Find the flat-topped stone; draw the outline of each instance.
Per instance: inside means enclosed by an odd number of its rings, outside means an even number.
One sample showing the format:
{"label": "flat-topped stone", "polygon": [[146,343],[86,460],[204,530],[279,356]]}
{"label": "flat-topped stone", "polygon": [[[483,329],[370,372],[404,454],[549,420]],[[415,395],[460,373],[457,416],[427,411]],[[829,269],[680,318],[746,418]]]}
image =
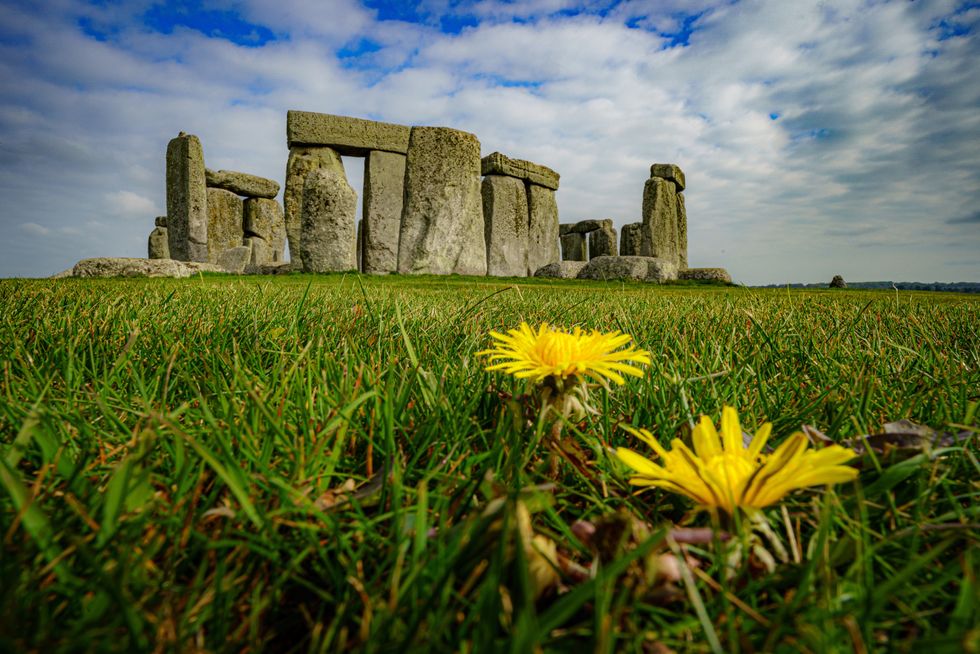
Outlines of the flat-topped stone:
{"label": "flat-topped stone", "polygon": [[678,272],[678,279],[684,280],[713,281],[722,282],[728,284],[732,283],[732,277],[725,268],[689,268]]}
{"label": "flat-topped stone", "polygon": [[142,277],[186,278],[198,272],[222,272],[216,265],[197,262],[186,262],[170,259],[152,259],[106,257],[80,260],[72,269],[71,276],[85,278]]}
{"label": "flat-topped stone", "polygon": [[683,191],[686,186],[685,177],[683,171],[675,164],[669,164],[653,163],[650,170],[651,177],[657,177],[673,181],[677,186],[677,191]]}
{"label": "flat-topped stone", "polygon": [[481,175],[501,175],[513,177],[554,190],[558,190],[560,174],[549,168],[529,161],[510,158],[499,152],[495,152],[481,159]]}
{"label": "flat-topped stone", "polygon": [[566,279],[573,279],[577,277],[581,271],[588,263],[584,261],[578,261],[568,260],[566,261],[554,262],[541,267],[534,272],[534,277]]}
{"label": "flat-topped stone", "polygon": [[568,231],[570,233],[576,233],[583,234],[598,230],[603,228],[604,222],[603,220],[584,220],[573,224]]}
{"label": "flat-topped stone", "polygon": [[578,278],[596,280],[625,280],[655,282],[660,282],[677,279],[678,272],[676,265],[672,262],[650,257],[640,256],[599,256],[591,260],[578,274]]}
{"label": "flat-topped stone", "polygon": [[225,170],[214,171],[206,168],[205,172],[206,186],[216,188],[223,189],[244,197],[267,198],[275,198],[279,191],[280,185],[276,181],[245,173]]}
{"label": "flat-topped stone", "polygon": [[287,114],[287,145],[291,148],[298,145],[317,146],[327,146],[346,156],[366,156],[371,150],[377,150],[407,154],[411,127],[345,116],[302,111],[290,110]]}

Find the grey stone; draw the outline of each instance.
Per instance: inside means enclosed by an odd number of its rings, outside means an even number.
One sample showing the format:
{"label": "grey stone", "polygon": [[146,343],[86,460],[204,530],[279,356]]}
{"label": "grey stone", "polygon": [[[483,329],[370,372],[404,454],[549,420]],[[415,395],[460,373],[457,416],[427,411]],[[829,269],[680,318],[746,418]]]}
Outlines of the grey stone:
{"label": "grey stone", "polygon": [[475,135],[444,127],[412,127],[406,163],[404,204],[400,229],[398,271],[403,274],[448,274],[485,275],[487,271],[486,252],[480,183],[480,143]]}
{"label": "grey stone", "polygon": [[331,147],[343,155],[352,156],[366,156],[371,150],[378,150],[405,154],[409,146],[410,130],[407,126],[336,115],[290,110],[287,114],[287,145],[291,148],[296,145],[317,145]]}
{"label": "grey stone", "polygon": [[190,275],[207,272],[210,273],[226,273],[223,269],[215,263],[205,262],[181,262],[184,267],[188,272],[188,275]]}
{"label": "grey stone", "polygon": [[675,264],[678,263],[676,186],[664,178],[654,177],[647,180],[644,189],[642,209],[643,226],[641,248],[641,255],[660,258]]}
{"label": "grey stone", "polygon": [[243,223],[244,204],[242,199],[232,192],[216,188],[207,188],[208,219],[207,234],[207,240],[208,262],[217,263],[219,255],[225,250],[242,245],[244,236]]}
{"label": "grey stone", "polygon": [[303,190],[306,178],[311,171],[322,168],[334,171],[346,176],[340,155],[337,151],[324,147],[292,147],[290,151],[287,164],[283,203],[285,223],[291,260],[300,261],[301,225],[301,218],[303,202]]}
{"label": "grey stone", "polygon": [[577,233],[584,234],[601,229],[603,224],[603,220],[584,220],[576,223],[571,226],[569,231],[572,233]]}
{"label": "grey stone", "polygon": [[364,221],[362,219],[357,221],[356,230],[356,244],[355,248],[356,270],[361,271],[363,270],[363,233]]}
{"label": "grey stone", "polygon": [[301,241],[300,256],[305,272],[335,272],[356,270],[356,209],[357,195],[347,181],[345,176],[333,170],[321,168],[309,172],[304,186],[301,228]]}
{"label": "grey stone", "polygon": [[586,235],[576,232],[572,232],[560,237],[561,246],[562,260],[567,261],[580,261],[585,262],[587,259],[587,244]]}
{"label": "grey stone", "polygon": [[611,220],[607,219],[602,221],[600,229],[590,232],[588,236],[589,242],[589,259],[599,256],[614,256],[618,254],[617,249],[617,234]]}
{"label": "grey stone", "polygon": [[678,278],[682,280],[713,281],[718,281],[730,284],[732,279],[728,271],[723,268],[690,268],[679,271]]}
{"label": "grey stone", "polygon": [[829,288],[839,289],[843,289],[847,288],[847,284],[841,275],[834,275],[829,285]]}
{"label": "grey stone", "polygon": [[258,236],[246,236],[243,243],[250,248],[250,257],[248,266],[258,266],[271,264],[280,262],[282,259],[282,252],[274,250],[266,240]]}
{"label": "grey stone", "polygon": [[660,164],[656,163],[651,165],[650,173],[652,177],[657,177],[671,181],[675,183],[678,191],[683,191],[686,187],[685,176],[681,169],[676,164]]}
{"label": "grey stone", "polygon": [[72,277],[172,277],[176,278],[189,277],[192,273],[192,269],[183,262],[171,259],[112,258],[91,258],[79,261],[72,269]]}
{"label": "grey stone", "polygon": [[269,261],[279,261],[284,259],[284,255],[286,240],[286,232],[284,214],[281,206],[275,199],[259,198],[249,198],[244,201],[244,216],[243,223],[245,240],[251,237],[260,237],[270,249]]}
{"label": "grey stone", "polygon": [[688,266],[688,249],[687,222],[685,200],[683,193],[677,192],[677,242],[678,264],[679,270],[685,270]]}
{"label": "grey stone", "polygon": [[154,223],[156,227],[167,227],[167,216],[157,216]]}
{"label": "grey stone", "polygon": [[227,190],[244,197],[265,198],[276,198],[280,187],[276,181],[241,172],[220,170],[216,172],[206,168],[205,173],[207,186]]}
{"label": "grey stone", "polygon": [[406,156],[395,153],[373,151],[366,157],[364,169],[363,208],[362,213],[364,225],[362,256],[362,269],[365,273],[380,274],[395,272],[398,267],[398,245],[403,205]]}
{"label": "grey stone", "polygon": [[183,261],[208,261],[208,213],[203,150],[198,137],[182,133],[168,143],[166,159],[166,192],[169,251],[172,258]]}
{"label": "grey stone", "polygon": [[538,269],[534,274],[535,277],[555,278],[564,279],[573,279],[577,277],[581,271],[588,263],[584,261],[561,261],[546,265]]}
{"label": "grey stone", "polygon": [[153,259],[170,259],[169,251],[168,232],[167,227],[155,227],[151,232],[148,239],[148,258]]}
{"label": "grey stone", "polygon": [[482,193],[487,259],[487,274],[491,276],[528,276],[528,229],[529,215],[527,195],[524,182],[513,177],[498,175],[487,175],[483,180],[481,189]]}
{"label": "grey stone", "polygon": [[566,223],[559,225],[559,237],[564,236],[570,233],[575,225]]}
{"label": "grey stone", "polygon": [[550,168],[526,160],[512,159],[495,151],[481,160],[481,174],[485,176],[490,175],[500,175],[513,177],[531,184],[540,185],[552,190],[557,190],[559,186],[559,174]]}
{"label": "grey stone", "polygon": [[642,248],[642,223],[631,223],[623,226],[620,233],[620,245],[619,254],[622,256],[639,256]]}
{"label": "grey stone", "polygon": [[674,263],[655,258],[640,256],[601,256],[590,260],[577,276],[581,279],[606,280],[625,280],[659,282],[677,279],[677,269]]}
{"label": "grey stone", "polygon": [[561,260],[561,255],[559,237],[559,220],[558,209],[554,190],[535,184],[527,184],[529,212],[528,243],[528,275],[532,275],[538,268]]}
{"label": "grey stone", "polygon": [[219,254],[216,263],[223,271],[233,274],[243,274],[247,265],[250,263],[252,255],[252,243],[227,249]]}

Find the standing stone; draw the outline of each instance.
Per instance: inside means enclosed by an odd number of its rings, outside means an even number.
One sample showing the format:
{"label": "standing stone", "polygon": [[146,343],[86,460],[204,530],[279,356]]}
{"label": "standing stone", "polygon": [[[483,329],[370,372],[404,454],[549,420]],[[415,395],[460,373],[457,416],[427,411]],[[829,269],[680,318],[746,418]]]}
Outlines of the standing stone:
{"label": "standing stone", "polygon": [[677,195],[677,237],[678,259],[678,266],[679,270],[686,270],[688,266],[687,248],[688,250],[687,235],[687,222],[685,200],[683,193],[678,190]]}
{"label": "standing stone", "polygon": [[589,234],[589,260],[598,256],[615,256],[617,253],[617,234],[611,220],[607,219],[601,221],[600,229],[594,231]]}
{"label": "standing stone", "polygon": [[203,150],[198,137],[182,133],[168,143],[166,161],[166,189],[168,236],[168,246],[171,257],[176,260],[208,262],[208,213]]}
{"label": "standing stone", "polygon": [[153,259],[167,259],[171,258],[169,254],[168,231],[166,227],[157,226],[151,231],[148,241],[148,258]]}
{"label": "standing stone", "polygon": [[357,221],[356,230],[356,243],[355,248],[356,270],[361,271],[363,270],[363,253],[364,241],[363,237],[364,225],[364,220],[362,219]]}
{"label": "standing stone", "polygon": [[270,251],[269,258],[259,263],[266,263],[283,260],[286,240],[286,233],[283,209],[276,200],[263,198],[249,198],[244,201],[244,235],[246,239],[253,237],[261,238]]}
{"label": "standing stone", "polygon": [[528,247],[528,276],[533,275],[536,270],[548,264],[558,262],[562,259],[559,247],[559,222],[558,209],[555,196],[555,191],[547,187],[532,183],[527,185],[527,190],[529,210]]}
{"label": "standing stone", "polygon": [[268,198],[275,198],[279,191],[279,183],[272,180],[241,172],[220,170],[216,171],[205,169],[206,186],[224,189],[245,197]]}
{"label": "standing stone", "polygon": [[346,178],[342,161],[339,153],[329,147],[292,147],[288,156],[283,202],[285,222],[291,261],[300,261],[301,229],[301,217],[303,205],[303,191],[306,178],[311,171],[322,168],[337,172]]}
{"label": "standing stone", "polygon": [[675,164],[660,164],[656,163],[651,165],[650,176],[662,178],[674,182],[678,191],[681,192],[685,190],[686,186],[685,176],[682,170]]}
{"label": "standing stone", "polygon": [[657,177],[647,179],[644,190],[642,209],[643,227],[641,250],[641,256],[653,257],[676,264],[678,263],[677,230],[677,209],[676,188],[673,182]]}
{"label": "standing stone", "polygon": [[517,276],[522,277],[528,275],[528,215],[528,204],[524,181],[515,178],[498,175],[487,175],[484,179],[482,185],[483,213],[485,222],[485,234],[487,258],[487,274],[491,276]]}
{"label": "standing stone", "polygon": [[304,185],[301,225],[300,256],[305,272],[335,272],[356,270],[356,208],[357,196],[343,174],[331,169],[319,168],[309,172]]}
{"label": "standing stone", "polygon": [[215,188],[208,188],[206,193],[208,214],[207,235],[207,242],[208,262],[216,263],[220,254],[225,250],[243,245],[244,236],[243,227],[243,200],[235,194],[226,190]]}
{"label": "standing stone", "polygon": [[400,229],[398,271],[403,274],[450,274],[485,275],[487,271],[486,251],[480,182],[480,143],[475,135],[449,128],[435,127],[412,127],[410,136],[406,164],[404,204]]}
{"label": "standing stone", "polygon": [[560,237],[561,242],[562,260],[567,261],[587,261],[587,246],[586,235],[578,232],[571,232]]}
{"label": "standing stone", "polygon": [[383,274],[397,271],[399,236],[403,204],[406,155],[377,151],[371,151],[365,160],[362,216],[364,225],[363,229],[362,268],[365,273]]}
{"label": "standing stone", "polygon": [[631,223],[623,226],[620,233],[620,247],[619,254],[622,256],[639,256],[641,251],[643,223]]}
{"label": "standing stone", "polygon": [[845,281],[841,275],[834,275],[829,285],[829,288],[840,289],[846,289],[847,285]]}

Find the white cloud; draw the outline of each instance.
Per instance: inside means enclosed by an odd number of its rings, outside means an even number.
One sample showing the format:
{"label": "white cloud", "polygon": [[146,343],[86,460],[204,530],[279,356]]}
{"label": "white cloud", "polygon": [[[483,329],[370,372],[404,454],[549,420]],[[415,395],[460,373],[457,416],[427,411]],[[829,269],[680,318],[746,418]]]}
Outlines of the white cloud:
{"label": "white cloud", "polygon": [[124,216],[143,217],[152,216],[160,212],[153,201],[134,192],[126,190],[121,191],[114,191],[106,194],[106,201],[110,212]]}
{"label": "white cloud", "polygon": [[36,236],[45,237],[51,234],[51,229],[48,228],[36,223],[31,222],[21,223],[20,227],[23,231]]}

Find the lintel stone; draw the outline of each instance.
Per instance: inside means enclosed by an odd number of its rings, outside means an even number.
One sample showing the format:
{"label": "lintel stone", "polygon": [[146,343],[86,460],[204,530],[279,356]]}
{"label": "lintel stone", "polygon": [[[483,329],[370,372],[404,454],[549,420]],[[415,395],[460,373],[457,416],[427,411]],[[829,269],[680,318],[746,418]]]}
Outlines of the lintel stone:
{"label": "lintel stone", "polygon": [[669,164],[653,163],[650,170],[651,177],[657,177],[673,181],[677,187],[676,191],[683,191],[686,186],[685,176],[682,170],[675,164]]}
{"label": "lintel stone", "polygon": [[513,177],[554,190],[559,188],[559,174],[550,168],[525,160],[511,159],[497,151],[481,159],[481,175],[501,175]]}
{"label": "lintel stone", "polygon": [[346,156],[366,156],[372,149],[403,154],[407,153],[411,127],[351,117],[303,111],[289,110],[287,114],[287,144],[290,148],[301,145],[312,146],[327,146]]}

